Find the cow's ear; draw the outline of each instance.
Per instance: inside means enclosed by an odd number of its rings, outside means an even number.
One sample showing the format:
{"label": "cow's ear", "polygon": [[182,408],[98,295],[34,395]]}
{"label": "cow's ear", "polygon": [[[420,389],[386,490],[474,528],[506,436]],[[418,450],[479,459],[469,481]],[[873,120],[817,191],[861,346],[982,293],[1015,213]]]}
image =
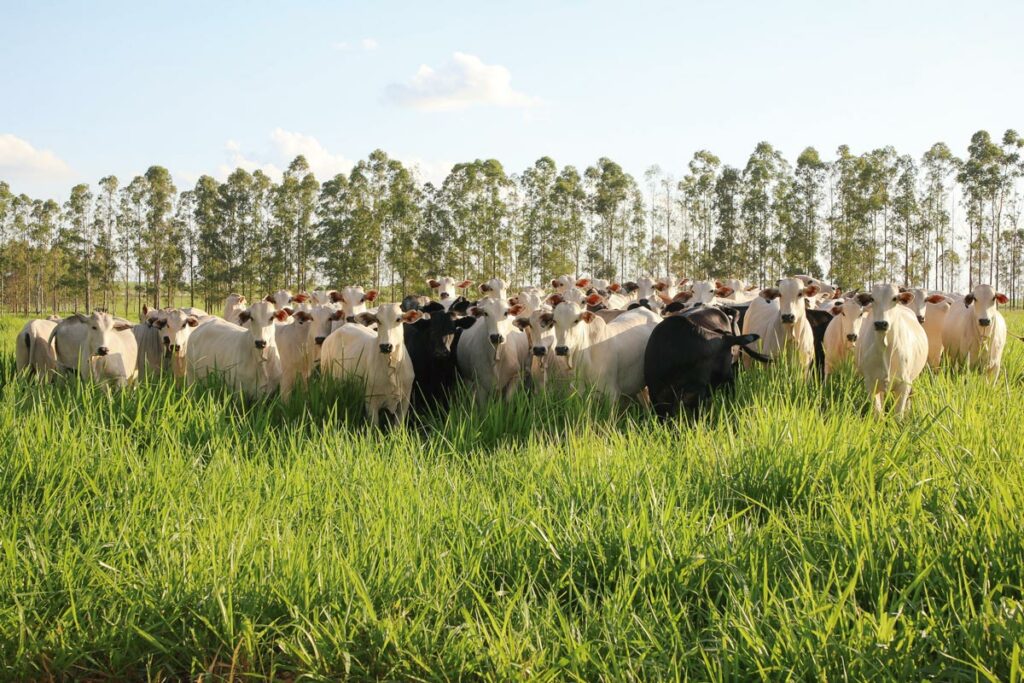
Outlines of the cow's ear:
{"label": "cow's ear", "polygon": [[339,309],[330,316],[330,320],[335,321],[342,321],[345,317],[345,312],[343,309]]}
{"label": "cow's ear", "polygon": [[329,300],[333,303],[339,303],[343,301],[343,296],[336,290],[331,290],[327,293]]}
{"label": "cow's ear", "polygon": [[438,289],[440,286],[440,282],[437,280],[432,278],[427,280],[428,287],[432,289]]}
{"label": "cow's ear", "polygon": [[556,306],[564,301],[563,297],[559,294],[552,294],[546,299],[546,303],[552,307]]}
{"label": "cow's ear", "polygon": [[551,281],[551,285],[552,287],[556,287],[559,285],[559,281],[556,279],[552,279]]}
{"label": "cow's ear", "polygon": [[114,324],[113,329],[116,331],[124,331],[132,329],[132,325],[128,323],[122,322],[118,322]]}
{"label": "cow's ear", "polygon": [[367,312],[363,312],[354,317],[354,321],[364,326],[370,326],[378,323],[379,321],[376,315]]}
{"label": "cow's ear", "polygon": [[686,302],[690,300],[695,294],[691,291],[687,291],[685,292],[681,292],[677,294],[672,298],[671,302]]}
{"label": "cow's ear", "polygon": [[614,293],[618,293],[622,288],[622,284],[612,282],[609,286],[608,290]]}
{"label": "cow's ear", "polygon": [[372,302],[375,301],[379,294],[378,290],[372,289],[364,294],[363,300]]}
{"label": "cow's ear", "polygon": [[485,310],[477,306],[470,307],[468,312],[470,316],[472,316],[476,318],[486,316],[487,314]]}
{"label": "cow's ear", "polygon": [[515,304],[509,309],[508,313],[513,316],[517,316],[525,310],[525,306],[521,304]]}
{"label": "cow's ear", "polygon": [[945,296],[941,294],[933,294],[924,299],[928,303],[937,304],[945,300]]}
{"label": "cow's ear", "polygon": [[479,291],[485,294],[491,291],[492,291],[492,289],[490,285],[486,283],[481,283],[478,288],[479,288]]}
{"label": "cow's ear", "polygon": [[624,289],[626,293],[631,293],[638,290],[639,286],[636,282],[628,281],[623,285],[623,289]]}
{"label": "cow's ear", "polygon": [[761,290],[760,295],[768,301],[772,301],[772,300],[780,297],[781,293],[778,288],[772,287],[774,288],[768,288]]}
{"label": "cow's ear", "polygon": [[524,331],[530,327],[530,322],[529,318],[523,317],[516,317],[513,321],[513,325],[519,329]]}
{"label": "cow's ear", "polygon": [[595,293],[589,295],[585,300],[588,305],[595,306],[604,302],[604,298],[599,294],[595,292]]}
{"label": "cow's ear", "polygon": [[589,286],[591,281],[589,278],[579,278],[576,283],[576,287],[585,288]]}
{"label": "cow's ear", "polygon": [[815,297],[819,292],[821,288],[817,285],[807,285],[803,290],[803,294],[807,297]]}
{"label": "cow's ear", "polygon": [[747,287],[745,291],[753,291],[757,289],[757,285],[751,285]]}
{"label": "cow's ear", "polygon": [[863,307],[870,305],[874,300],[872,295],[867,293],[861,293],[856,296],[857,302]]}
{"label": "cow's ear", "polygon": [[739,346],[745,346],[754,343],[760,339],[760,335],[756,334],[744,334],[746,335],[732,336],[727,338],[730,346],[738,345]]}
{"label": "cow's ear", "polygon": [[580,319],[584,322],[590,324],[597,316],[593,312],[589,311],[583,311],[580,315]]}
{"label": "cow's ear", "polygon": [[915,299],[913,292],[909,291],[902,291],[897,297],[900,302],[906,305],[910,304]]}
{"label": "cow's ear", "polygon": [[291,302],[303,303],[309,300],[310,296],[305,293],[301,293],[292,297]]}
{"label": "cow's ear", "polygon": [[297,322],[302,323],[310,322],[313,320],[312,316],[308,313],[304,311],[299,311],[292,314]]}
{"label": "cow's ear", "polygon": [[196,327],[199,322],[197,318],[193,316],[189,316],[186,320],[186,325],[190,327]]}
{"label": "cow's ear", "polygon": [[293,316],[295,311],[290,307],[284,307],[282,310],[286,312],[288,316]]}
{"label": "cow's ear", "polygon": [[514,296],[516,297],[511,297],[507,299],[509,306],[514,306],[518,304],[518,296]]}
{"label": "cow's ear", "polygon": [[554,324],[553,314],[549,313],[543,313],[539,318],[539,322],[542,329],[548,329]]}
{"label": "cow's ear", "polygon": [[682,278],[677,285],[681,287],[686,285],[686,284],[690,282],[690,278]]}
{"label": "cow's ear", "polygon": [[285,309],[282,309],[274,312],[273,316],[278,322],[282,322],[286,320],[289,316],[289,312]]}
{"label": "cow's ear", "polygon": [[239,312],[239,320],[240,324],[245,324],[251,320],[251,313],[247,310]]}
{"label": "cow's ear", "polygon": [[410,310],[403,313],[402,318],[402,323],[414,323],[424,317],[424,315],[421,311],[417,310]]}
{"label": "cow's ear", "polygon": [[997,293],[995,296],[995,300],[1000,304],[1007,304],[1009,301],[1008,296],[1003,293]]}
{"label": "cow's ear", "polygon": [[731,296],[734,292],[733,288],[726,286],[718,285],[715,292],[717,296],[725,298]]}
{"label": "cow's ear", "polygon": [[445,311],[443,305],[437,302],[430,302],[420,309],[423,313],[431,314],[436,313],[440,313]]}
{"label": "cow's ear", "polygon": [[842,306],[838,305],[834,305],[831,309],[831,313],[833,316],[837,316],[841,314],[842,310]]}
{"label": "cow's ear", "polygon": [[968,307],[974,302],[975,298],[972,292],[971,294],[967,294],[964,298],[964,304]]}
{"label": "cow's ear", "polygon": [[268,296],[264,297],[263,301],[268,302],[266,303],[276,304],[276,302],[273,296],[274,295],[266,295]]}

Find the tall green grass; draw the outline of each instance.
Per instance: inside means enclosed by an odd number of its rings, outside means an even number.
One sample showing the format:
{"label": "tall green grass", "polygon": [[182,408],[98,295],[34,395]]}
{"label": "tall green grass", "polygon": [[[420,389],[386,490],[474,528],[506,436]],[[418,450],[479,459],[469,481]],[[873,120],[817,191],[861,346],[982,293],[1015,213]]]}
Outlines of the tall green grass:
{"label": "tall green grass", "polygon": [[381,432],[365,427],[360,399],[351,388],[317,383],[300,400],[247,402],[220,387],[183,388],[165,380],[120,393],[73,381],[44,386],[14,375],[10,343],[21,321],[5,319],[0,334],[7,342],[0,374],[0,679],[67,677],[102,679],[205,679],[576,680],[754,679],[1019,680],[1024,633],[1024,437],[1024,344],[1011,339],[1004,375],[994,384],[979,376],[945,371],[919,379],[907,419],[870,417],[862,386],[850,372],[821,387],[780,366],[745,374],[697,420],[659,423],[637,406],[623,410],[576,396],[527,396],[480,411],[463,395],[449,413]]}

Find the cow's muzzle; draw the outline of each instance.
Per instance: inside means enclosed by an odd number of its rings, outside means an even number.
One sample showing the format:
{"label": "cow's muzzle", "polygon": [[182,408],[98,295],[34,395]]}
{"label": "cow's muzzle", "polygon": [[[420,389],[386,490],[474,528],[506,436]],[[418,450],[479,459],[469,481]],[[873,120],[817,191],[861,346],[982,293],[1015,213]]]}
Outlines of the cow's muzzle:
{"label": "cow's muzzle", "polygon": [[883,332],[888,331],[889,327],[889,321],[874,321],[874,327],[876,331]]}
{"label": "cow's muzzle", "polygon": [[982,318],[978,320],[979,325],[983,327],[987,327],[991,325],[991,319],[987,318]]}
{"label": "cow's muzzle", "polygon": [[107,356],[109,352],[109,351],[108,347],[103,346],[99,347],[98,347],[96,351],[96,355],[101,356]]}
{"label": "cow's muzzle", "polygon": [[450,297],[450,293],[446,292],[441,292],[439,296],[442,300],[446,299]]}
{"label": "cow's muzzle", "polygon": [[532,354],[537,357],[541,357],[545,356],[547,351],[547,347],[543,346],[534,346],[532,350]]}
{"label": "cow's muzzle", "polygon": [[569,350],[567,346],[558,346],[554,348],[557,356],[567,356]]}
{"label": "cow's muzzle", "polygon": [[315,337],[315,344],[318,345],[322,345],[324,342],[326,338],[325,336],[319,336]]}
{"label": "cow's muzzle", "polygon": [[858,335],[854,333],[850,333],[852,334],[847,334],[846,337],[847,341],[852,342],[856,342],[858,337]]}
{"label": "cow's muzzle", "polygon": [[382,354],[390,354],[393,350],[393,345],[389,343],[379,344],[379,349]]}
{"label": "cow's muzzle", "polygon": [[795,322],[795,314],[781,314],[780,319],[783,324],[791,324]]}
{"label": "cow's muzzle", "polygon": [[266,348],[267,344],[268,343],[264,340],[255,340],[254,344],[257,349],[262,349]]}
{"label": "cow's muzzle", "polygon": [[917,319],[919,323],[923,325],[925,322],[925,316],[923,315],[917,315]]}
{"label": "cow's muzzle", "polygon": [[505,341],[503,335],[499,334],[490,334],[489,338],[492,344],[497,345],[501,344]]}

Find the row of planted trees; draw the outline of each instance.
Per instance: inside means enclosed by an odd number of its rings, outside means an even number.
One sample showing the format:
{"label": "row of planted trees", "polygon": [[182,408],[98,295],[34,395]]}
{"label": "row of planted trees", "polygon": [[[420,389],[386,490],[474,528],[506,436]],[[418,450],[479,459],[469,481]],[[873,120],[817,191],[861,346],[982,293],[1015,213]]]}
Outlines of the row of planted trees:
{"label": "row of planted trees", "polygon": [[65,203],[15,194],[0,180],[0,301],[6,310],[29,313],[107,308],[133,314],[145,301],[152,305],[191,304],[216,310],[224,295],[235,290],[251,298],[277,289],[358,284],[380,288],[393,297],[424,289],[424,279],[437,273],[479,279],[498,274],[515,285],[538,283],[563,272],[621,279],[641,273],[744,278],[761,285],[783,273],[807,272],[852,289],[883,280],[950,291],[985,280],[1018,299],[1024,242],[1018,181],[1024,172],[1021,137],[1009,130],[998,141],[982,130],[972,137],[966,158],[957,159],[945,144],[937,143],[918,160],[887,147],[856,154],[842,145],[830,161],[808,147],[791,163],[768,143],[759,143],[743,168],[725,165],[709,151],[698,151],[678,179],[654,166],[639,181],[606,157],[581,171],[543,157],[521,173],[509,175],[496,159],[456,164],[440,185],[418,182],[415,171],[377,150],[347,173],[320,182],[300,155],[279,179],[238,168],[222,182],[206,175],[180,193],[167,170],[157,165],[124,184],[110,175],[93,186],[75,185]]}

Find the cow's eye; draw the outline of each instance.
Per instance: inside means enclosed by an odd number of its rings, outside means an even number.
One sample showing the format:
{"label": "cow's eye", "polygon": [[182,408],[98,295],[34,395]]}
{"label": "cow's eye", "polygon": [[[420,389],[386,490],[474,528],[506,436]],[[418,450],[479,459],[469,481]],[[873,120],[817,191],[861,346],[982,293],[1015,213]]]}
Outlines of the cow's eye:
{"label": "cow's eye", "polygon": [[403,319],[399,317],[395,319],[395,323],[403,321],[401,320]]}
{"label": "cow's eye", "polygon": [[580,320],[579,318],[573,321],[573,325],[579,324]]}
{"label": "cow's eye", "polygon": [[898,300],[898,297],[893,297],[892,301],[895,302],[899,301]]}

